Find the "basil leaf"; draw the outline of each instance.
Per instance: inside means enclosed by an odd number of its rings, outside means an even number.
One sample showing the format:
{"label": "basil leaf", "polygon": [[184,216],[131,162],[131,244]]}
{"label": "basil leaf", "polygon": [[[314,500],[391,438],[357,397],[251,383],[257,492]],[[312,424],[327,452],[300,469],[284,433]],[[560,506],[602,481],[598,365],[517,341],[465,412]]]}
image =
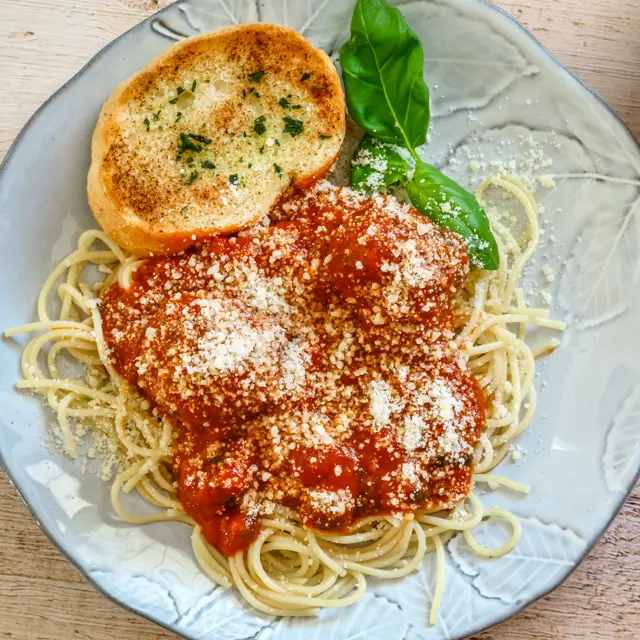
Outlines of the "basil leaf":
{"label": "basil leaf", "polygon": [[429,93],[423,77],[424,56],[420,40],[408,26],[399,10],[391,7],[383,0],[357,0],[351,24],[351,39],[341,48],[340,57],[349,113],[361,128],[384,143],[405,148],[417,162],[413,179],[407,181],[406,164],[400,164],[389,147],[375,148],[373,142],[364,138],[358,153],[371,153],[373,161],[361,162],[356,154],[351,180],[353,187],[364,191],[390,187],[405,182],[408,195],[416,208],[439,225],[458,233],[466,244],[471,263],[475,266],[493,270],[499,267],[499,252],[486,215],[473,195],[430,165],[422,162],[414,148],[425,143],[430,116]]}
{"label": "basil leaf", "polygon": [[395,188],[406,182],[408,170],[407,162],[398,152],[395,148],[377,140],[366,133],[358,147],[352,160],[351,173],[351,185],[354,190],[367,193],[385,192],[391,188]]}
{"label": "basil leaf", "polygon": [[416,164],[413,180],[406,185],[407,192],[413,206],[437,224],[459,234],[466,245],[470,260],[473,266],[491,270],[497,269],[499,265],[499,257],[498,248],[486,215],[474,196],[434,167],[421,161]]}
{"label": "basil leaf", "polygon": [[349,114],[363,130],[387,143],[399,145],[410,150],[425,143],[430,115],[429,92],[423,77],[424,57],[420,40],[409,27],[399,10],[391,7],[383,0],[358,0],[355,6],[351,26],[351,39],[341,47],[340,56]]}

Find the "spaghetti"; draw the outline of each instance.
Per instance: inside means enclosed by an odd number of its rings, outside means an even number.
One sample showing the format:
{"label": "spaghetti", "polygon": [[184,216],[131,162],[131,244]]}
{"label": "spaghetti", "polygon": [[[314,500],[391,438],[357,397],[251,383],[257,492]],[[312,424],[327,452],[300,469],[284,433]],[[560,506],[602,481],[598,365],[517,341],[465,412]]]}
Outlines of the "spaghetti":
{"label": "spaghetti", "polygon": [[[115,281],[126,290],[141,261],[129,256],[99,230],[82,233],[76,250],[61,262],[46,280],[38,299],[38,321],[6,331],[6,337],[28,332],[41,332],[26,345],[21,358],[23,378],[16,386],[40,392],[57,415],[58,434],[68,455],[78,456],[77,436],[91,430],[110,463],[117,461],[119,472],[110,489],[114,510],[123,520],[136,524],[175,520],[192,526],[192,552],[205,573],[223,588],[235,587],[253,607],[271,615],[313,616],[322,608],[350,606],[365,593],[368,577],[397,579],[418,570],[426,553],[435,552],[437,560],[436,586],[429,617],[431,625],[436,622],[445,582],[444,544],[459,531],[475,553],[494,558],[513,550],[522,533],[517,517],[501,509],[485,509],[473,491],[454,508],[438,512],[417,511],[404,516],[372,517],[361,520],[348,533],[339,534],[305,528],[296,514],[284,509],[262,519],[262,528],[249,548],[227,557],[205,540],[198,525],[185,511],[177,497],[172,474],[174,435],[171,425],[113,369],[103,334],[98,301]],[[538,210],[533,196],[523,182],[511,176],[486,178],[476,195],[482,205],[490,188],[498,188],[520,204],[525,214],[524,232],[520,238],[497,215],[490,218],[499,247],[501,268],[494,272],[472,272],[454,307],[456,340],[468,359],[468,366],[481,386],[486,403],[487,421],[475,451],[475,482],[527,493],[529,488],[492,472],[506,456],[515,438],[526,429],[535,412],[534,357],[550,352],[560,343],[554,338],[532,350],[524,341],[530,325],[560,331],[565,324],[551,319],[547,310],[528,307],[518,281],[538,242]],[[486,517],[503,518],[511,528],[511,537],[500,548],[488,549],[475,540],[472,531]],[[120,497],[134,490],[157,510],[151,515],[136,515],[125,510]],[[83,377],[66,375],[58,361],[63,352],[83,367]],[[46,302],[57,293],[60,310],[51,318]]]}

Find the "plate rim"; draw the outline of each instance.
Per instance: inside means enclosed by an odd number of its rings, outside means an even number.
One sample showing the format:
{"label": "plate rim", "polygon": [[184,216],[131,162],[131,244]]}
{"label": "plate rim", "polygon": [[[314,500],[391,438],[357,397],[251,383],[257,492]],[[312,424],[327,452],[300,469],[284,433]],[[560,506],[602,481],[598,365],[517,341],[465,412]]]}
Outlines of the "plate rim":
{"label": "plate rim", "polygon": [[[126,611],[149,621],[180,637],[187,638],[177,626],[164,622],[153,615],[135,608],[119,597],[106,590],[71,554],[62,543],[58,542],[48,527],[40,521],[38,516],[25,497],[19,482],[9,472],[3,452],[0,448],[0,469],[40,529],[59,552],[95,590],[99,594]],[[181,5],[205,0],[179,0],[150,15],[109,42],[97,52],[76,72],[45,100],[27,120],[9,147],[0,165],[0,181],[2,180],[14,155],[24,136],[44,110],[62,93],[72,85],[118,42],[130,35],[149,26],[153,20],[165,13],[174,11]],[[614,512],[590,541],[566,574],[555,580],[547,590],[533,598],[524,602],[489,624],[473,628],[467,638],[502,624],[519,615],[526,609],[553,592],[573,574],[595,547],[617,517],[640,480],[640,464],[633,478],[623,494]],[[514,16],[503,8],[487,0],[472,0],[475,4],[487,9],[495,11],[515,24],[523,34],[529,38],[554,64],[565,72],[565,78],[574,82],[599,102],[614,118],[634,144],[640,158],[640,140],[636,138],[628,125],[599,93],[584,81],[564,63],[560,60],[523,24]],[[395,0],[394,6],[403,7],[404,1]]]}

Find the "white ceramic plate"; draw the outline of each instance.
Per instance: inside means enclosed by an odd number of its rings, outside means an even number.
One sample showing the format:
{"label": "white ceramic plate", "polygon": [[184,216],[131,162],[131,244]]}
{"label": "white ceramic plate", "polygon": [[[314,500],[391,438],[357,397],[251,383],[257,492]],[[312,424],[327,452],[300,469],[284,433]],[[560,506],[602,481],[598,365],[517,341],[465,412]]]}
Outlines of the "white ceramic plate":
{"label": "white ceramic plate", "polygon": [[[176,523],[134,527],[117,521],[111,510],[107,486],[68,460],[52,456],[42,444],[48,416],[37,399],[15,391],[20,348],[12,341],[0,341],[0,455],[6,472],[49,537],[98,589],[126,607],[189,638],[326,639],[463,638],[508,618],[558,585],[578,564],[610,522],[635,483],[640,465],[640,150],[629,132],[605,104],[567,71],[511,17],[481,0],[411,0],[397,2],[425,48],[425,75],[432,90],[434,120],[426,157],[469,184],[469,155],[488,164],[542,152],[554,162],[539,171],[558,175],[555,189],[537,193],[557,241],[539,251],[531,272],[533,281],[544,263],[555,272],[553,314],[571,322],[560,349],[540,365],[539,407],[534,423],[519,443],[528,452],[518,465],[505,463],[505,474],[534,488],[525,500],[501,491],[485,496],[485,503],[507,507],[522,518],[524,536],[514,553],[492,561],[471,556],[458,538],[448,545],[447,585],[437,626],[427,627],[427,614],[433,589],[434,557],[428,558],[421,573],[392,583],[378,581],[362,600],[350,609],[324,612],[319,620],[276,619],[251,612],[235,594],[216,589],[199,571],[191,555],[188,528]],[[73,248],[80,231],[96,226],[86,201],[85,186],[90,154],[90,138],[101,105],[115,86],[178,38],[235,23],[258,21],[281,23],[297,29],[337,60],[338,48],[346,38],[354,0],[183,0],[154,16],[110,44],[35,114],[10,150],[0,172],[0,330],[32,319],[37,291],[56,262]],[[477,537],[485,541],[502,533],[488,526]]]}

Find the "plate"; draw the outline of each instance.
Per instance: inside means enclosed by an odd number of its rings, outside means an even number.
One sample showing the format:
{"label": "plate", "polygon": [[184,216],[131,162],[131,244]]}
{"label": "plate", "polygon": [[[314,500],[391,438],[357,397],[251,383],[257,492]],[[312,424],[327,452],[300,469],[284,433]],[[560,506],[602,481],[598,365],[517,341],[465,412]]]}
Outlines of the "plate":
{"label": "plate", "polygon": [[[12,340],[0,340],[0,456],[6,472],[48,536],[95,587],[120,604],[188,638],[326,639],[341,640],[365,636],[371,640],[463,638],[507,619],[561,583],[593,546],[634,486],[640,467],[640,240],[640,148],[615,114],[506,13],[480,0],[409,0],[395,3],[422,40],[425,52],[425,74],[432,91],[434,123],[425,157],[472,187],[497,162],[517,161],[556,185],[538,192],[544,218],[551,226],[529,272],[527,284],[534,293],[540,286],[542,267],[553,269],[551,313],[570,322],[561,348],[539,365],[539,406],[533,425],[518,443],[526,453],[518,464],[503,462],[503,473],[534,488],[524,500],[503,490],[485,495],[485,504],[507,507],[521,518],[524,535],[514,553],[491,561],[469,555],[459,538],[449,542],[445,593],[437,626],[427,626],[435,558],[428,557],[420,573],[391,584],[380,581],[352,608],[324,612],[318,620],[275,619],[250,611],[236,595],[211,586],[191,556],[188,527],[165,523],[137,528],[118,521],[110,509],[108,486],[68,460],[52,455],[43,444],[48,416],[37,398],[16,392],[14,384],[19,375],[19,346]],[[73,248],[80,232],[96,226],[87,203],[85,183],[90,159],[90,139],[100,107],[114,87],[173,42],[186,36],[235,23],[261,21],[285,24],[300,31],[337,61],[339,47],[347,37],[352,0],[183,0],[156,14],[110,44],[33,116],[7,155],[0,173],[0,328],[5,329],[32,319],[38,290],[54,265]],[[476,534],[485,543],[501,533],[487,527]]]}

